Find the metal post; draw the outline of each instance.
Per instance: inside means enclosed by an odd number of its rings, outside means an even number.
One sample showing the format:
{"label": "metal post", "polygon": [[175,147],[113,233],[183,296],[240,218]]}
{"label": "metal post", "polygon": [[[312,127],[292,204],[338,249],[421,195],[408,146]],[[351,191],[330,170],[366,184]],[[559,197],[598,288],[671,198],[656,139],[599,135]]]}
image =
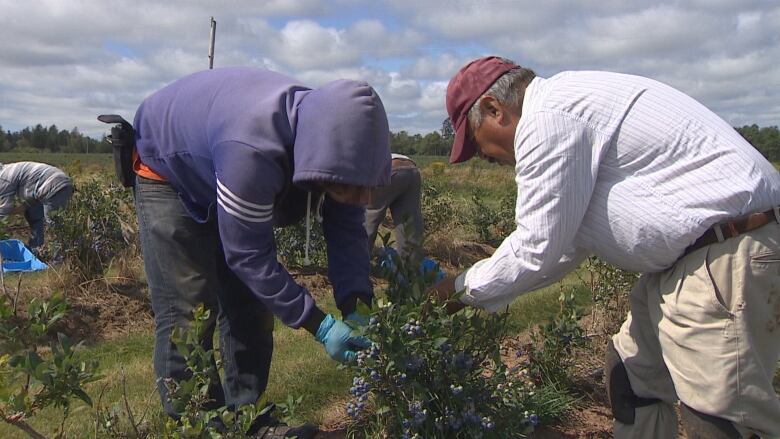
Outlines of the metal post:
{"label": "metal post", "polygon": [[214,51],[215,40],[216,26],[216,22],[212,16],[210,22],[211,26],[210,37],[210,43],[208,55],[209,61],[209,69],[213,69]]}

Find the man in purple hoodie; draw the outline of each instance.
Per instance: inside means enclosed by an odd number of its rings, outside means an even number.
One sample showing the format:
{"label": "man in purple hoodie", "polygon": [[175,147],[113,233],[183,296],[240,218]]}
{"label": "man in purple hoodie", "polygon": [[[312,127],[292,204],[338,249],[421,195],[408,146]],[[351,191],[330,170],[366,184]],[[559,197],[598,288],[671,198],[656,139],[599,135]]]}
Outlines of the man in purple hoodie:
{"label": "man in purple hoodie", "polygon": [[[272,227],[292,224],[320,205],[329,263],[328,272],[337,305],[345,320],[361,320],[355,311],[357,299],[370,303],[373,294],[369,276],[369,254],[363,216],[370,188],[387,184],[390,176],[389,128],[383,104],[374,90],[365,83],[339,79],[314,90],[287,76],[257,68],[222,68],[191,74],[154,93],[141,104],[135,117],[137,159],[135,195],[142,248],[156,325],[154,366],[164,407],[170,416],[178,416],[167,397],[166,380],[186,378],[186,365],[169,338],[174,327],[188,325],[193,308],[201,303],[216,311],[225,376],[223,384],[214,383],[211,395],[216,406],[236,407],[254,403],[266,388],[273,346],[272,333],[274,315],[291,328],[304,328],[323,344],[329,356],[341,362],[351,361],[365,340],[350,336],[350,327],[341,320],[321,311],[307,289],[297,283],[277,260]],[[209,347],[212,338],[207,334],[203,343]]]}

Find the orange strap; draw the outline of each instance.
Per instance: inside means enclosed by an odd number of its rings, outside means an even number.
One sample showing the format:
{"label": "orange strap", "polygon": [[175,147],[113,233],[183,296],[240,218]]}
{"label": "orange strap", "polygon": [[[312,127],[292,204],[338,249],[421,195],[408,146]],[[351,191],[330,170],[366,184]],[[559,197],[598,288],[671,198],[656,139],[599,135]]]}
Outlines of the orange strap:
{"label": "orange strap", "polygon": [[161,181],[166,181],[166,179],[144,164],[140,159],[139,155],[137,154],[137,150],[133,149],[133,169],[136,174],[142,177],[154,180]]}

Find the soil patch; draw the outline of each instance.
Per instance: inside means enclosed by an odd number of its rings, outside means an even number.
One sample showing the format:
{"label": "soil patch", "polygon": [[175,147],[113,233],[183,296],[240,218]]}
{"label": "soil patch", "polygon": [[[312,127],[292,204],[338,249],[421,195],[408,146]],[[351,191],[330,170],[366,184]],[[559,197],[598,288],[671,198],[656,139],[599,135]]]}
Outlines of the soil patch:
{"label": "soil patch", "polygon": [[293,278],[299,284],[307,289],[315,300],[320,300],[332,295],[332,289],[327,274],[326,268],[310,267],[305,268],[295,269],[289,270]]}
{"label": "soil patch", "polygon": [[450,236],[445,239],[437,239],[426,243],[425,250],[428,256],[440,263],[446,269],[450,268],[455,271],[472,265],[478,261],[489,257],[494,253],[495,248],[489,245],[472,241],[467,241],[453,240]]}
{"label": "soil patch", "polygon": [[67,329],[67,333],[74,338],[91,342],[116,339],[141,331],[146,331],[154,326],[147,286],[144,282],[133,280],[116,283],[109,282],[103,283],[97,283],[93,286],[68,295],[67,299],[70,310],[63,323]]}

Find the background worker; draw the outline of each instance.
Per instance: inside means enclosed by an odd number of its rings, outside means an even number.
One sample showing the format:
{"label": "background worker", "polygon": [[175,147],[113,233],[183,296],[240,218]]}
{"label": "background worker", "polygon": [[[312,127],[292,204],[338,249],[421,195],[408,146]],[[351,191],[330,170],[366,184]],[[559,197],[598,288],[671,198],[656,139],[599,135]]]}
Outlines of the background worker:
{"label": "background worker", "polygon": [[[365,205],[372,187],[390,182],[389,128],[384,108],[376,92],[365,83],[339,79],[314,90],[287,76],[258,68],[223,68],[196,73],[180,79],[148,97],[138,109],[134,123],[137,150],[135,195],[142,248],[156,325],[154,369],[159,379],[158,388],[167,413],[175,418],[177,414],[167,399],[166,380],[187,377],[185,362],[170,341],[172,328],[186,325],[196,304],[202,303],[217,311],[225,376],[222,385],[215,383],[211,396],[217,405],[225,404],[231,408],[254,403],[266,388],[273,347],[273,316],[292,328],[303,328],[315,336],[332,358],[346,363],[365,342],[350,335],[351,328],[340,319],[324,313],[309,294],[277,260],[272,227],[293,224],[321,205],[329,263],[328,272],[338,307],[344,318],[354,317],[357,300],[372,300],[367,239],[363,226]],[[309,438],[308,432],[290,431],[286,434]],[[209,345],[212,338],[207,335],[204,344]]]}
{"label": "background worker", "polygon": [[379,226],[384,221],[388,208],[392,217],[394,226],[395,248],[402,256],[410,252],[419,252],[422,240],[424,226],[421,207],[421,180],[420,171],[415,162],[405,155],[393,153],[390,184],[372,189],[370,202],[366,207],[365,229],[368,236],[369,249],[373,250]]}
{"label": "background worker", "polygon": [[4,218],[14,214],[23,212],[24,216],[30,227],[30,236],[27,245],[31,250],[42,246],[44,242],[45,226],[51,213],[66,206],[73,193],[73,185],[71,179],[61,170],[53,166],[43,163],[25,161],[16,163],[0,164],[0,217]]}
{"label": "background worker", "polygon": [[392,272],[396,270],[394,258],[400,258],[419,263],[420,273],[424,276],[429,276],[431,283],[442,279],[445,276],[438,263],[424,255],[422,247],[424,225],[421,204],[421,176],[419,168],[413,160],[404,155],[393,153],[390,185],[372,188],[370,201],[366,208],[365,230],[368,236],[369,252],[373,252],[379,226],[385,218],[389,208],[393,222],[393,234],[395,238],[395,247],[383,247],[378,252],[379,270],[388,269]]}
{"label": "background worker", "polygon": [[456,132],[450,162],[460,162],[476,156],[514,167],[518,189],[515,230],[492,255],[456,277],[445,279],[431,290],[440,299],[462,291],[461,301],[449,304],[451,312],[467,304],[498,312],[519,295],[557,281],[591,254],[622,269],[644,273],[630,294],[631,310],[619,333],[609,343],[606,364],[606,382],[615,420],[614,437],[676,438],[677,424],[674,405],[679,399],[687,437],[780,437],[780,401],[771,384],[780,351],[780,225],[780,173],[727,123],[687,95],[649,78],[605,72],[563,72],[546,80],[502,57],[484,57],[467,64],[449,81],[446,107]]}

